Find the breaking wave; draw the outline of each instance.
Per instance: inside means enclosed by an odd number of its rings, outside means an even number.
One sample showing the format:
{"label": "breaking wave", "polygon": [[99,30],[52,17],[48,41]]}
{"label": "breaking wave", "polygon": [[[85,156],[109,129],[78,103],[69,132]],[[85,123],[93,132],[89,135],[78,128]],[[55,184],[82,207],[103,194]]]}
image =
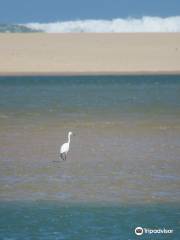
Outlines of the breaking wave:
{"label": "breaking wave", "polygon": [[86,20],[66,21],[62,22],[44,23],[35,23],[21,24],[24,26],[36,31],[42,31],[50,33],[56,33],[79,32],[180,32],[180,16],[176,16],[163,18],[159,17],[150,17],[146,16],[141,18],[131,18],[123,19],[119,18],[110,20]]}

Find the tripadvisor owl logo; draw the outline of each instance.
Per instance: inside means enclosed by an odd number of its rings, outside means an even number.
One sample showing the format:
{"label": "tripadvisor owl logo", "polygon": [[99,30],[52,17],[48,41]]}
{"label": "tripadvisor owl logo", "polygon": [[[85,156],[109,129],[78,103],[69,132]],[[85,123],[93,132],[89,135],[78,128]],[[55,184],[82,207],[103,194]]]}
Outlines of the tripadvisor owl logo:
{"label": "tripadvisor owl logo", "polygon": [[136,227],[135,230],[135,234],[139,236],[143,234],[143,228],[141,227]]}
{"label": "tripadvisor owl logo", "polygon": [[144,234],[173,234],[174,230],[172,229],[160,228],[156,229],[144,228],[140,227],[136,227],[135,230],[135,234],[139,236],[143,235]]}

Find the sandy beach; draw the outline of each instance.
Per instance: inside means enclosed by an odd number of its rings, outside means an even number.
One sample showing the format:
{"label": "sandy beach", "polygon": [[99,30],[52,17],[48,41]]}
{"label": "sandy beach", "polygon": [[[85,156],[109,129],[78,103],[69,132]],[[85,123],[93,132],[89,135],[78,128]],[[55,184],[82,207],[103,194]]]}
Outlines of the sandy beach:
{"label": "sandy beach", "polygon": [[166,73],[171,74],[176,73],[180,73],[180,33],[126,33],[104,34],[83,33],[51,34],[40,33],[16,34],[7,33],[5,34],[0,34],[0,75],[52,75],[67,74],[71,75],[78,74],[137,74]]}

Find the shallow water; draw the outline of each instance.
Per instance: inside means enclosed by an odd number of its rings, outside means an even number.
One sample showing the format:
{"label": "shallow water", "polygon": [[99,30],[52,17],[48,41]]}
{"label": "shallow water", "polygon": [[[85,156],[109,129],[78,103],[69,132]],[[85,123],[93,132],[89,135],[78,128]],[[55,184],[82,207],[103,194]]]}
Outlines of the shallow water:
{"label": "shallow water", "polygon": [[60,117],[60,119],[70,120],[74,117],[77,120],[91,118],[96,119],[99,117],[104,120],[122,117],[135,116],[139,119],[145,116],[157,117],[170,115],[171,116],[180,116],[180,98],[179,94],[180,90],[180,76],[94,76],[90,77],[78,76],[75,77],[6,77],[0,79],[0,89],[1,93],[0,97],[1,111],[6,117],[17,116],[31,118],[42,115],[42,117]]}
{"label": "shallow water", "polygon": [[[0,78],[0,184],[1,188],[0,198],[4,200],[11,199],[47,199],[79,201],[152,202],[162,201],[169,202],[178,202],[180,197],[179,187],[180,181],[179,173],[180,139],[180,76],[113,76],[82,77],[16,77]],[[68,130],[72,130],[77,135],[72,140],[71,151],[67,162],[58,162],[59,145],[65,141]]]}
{"label": "shallow water", "polygon": [[[180,76],[124,76],[118,77],[106,76],[82,77],[20,77],[0,78],[0,216],[0,239],[33,239],[57,239],[136,239],[133,233],[135,226],[178,228],[179,224],[180,174]],[[72,138],[71,149],[66,162],[59,161],[59,147],[65,140],[70,129],[77,135]],[[166,237],[166,239],[178,239],[177,230],[175,235]],[[147,233],[144,239],[152,239]],[[163,240],[163,234],[158,238]]]}

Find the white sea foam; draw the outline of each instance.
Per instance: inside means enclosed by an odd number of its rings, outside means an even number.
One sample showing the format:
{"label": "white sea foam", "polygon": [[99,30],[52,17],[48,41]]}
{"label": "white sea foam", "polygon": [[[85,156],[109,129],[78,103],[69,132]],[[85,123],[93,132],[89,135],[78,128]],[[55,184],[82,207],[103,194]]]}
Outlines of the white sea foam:
{"label": "white sea foam", "polygon": [[165,18],[157,17],[151,17],[145,16],[141,18],[131,18],[123,19],[119,18],[110,20],[86,20],[66,21],[62,22],[44,23],[32,23],[24,24],[24,26],[28,27],[34,30],[39,30],[50,33],[56,33],[60,32],[64,33],[69,32],[180,32],[180,16],[174,16]]}

